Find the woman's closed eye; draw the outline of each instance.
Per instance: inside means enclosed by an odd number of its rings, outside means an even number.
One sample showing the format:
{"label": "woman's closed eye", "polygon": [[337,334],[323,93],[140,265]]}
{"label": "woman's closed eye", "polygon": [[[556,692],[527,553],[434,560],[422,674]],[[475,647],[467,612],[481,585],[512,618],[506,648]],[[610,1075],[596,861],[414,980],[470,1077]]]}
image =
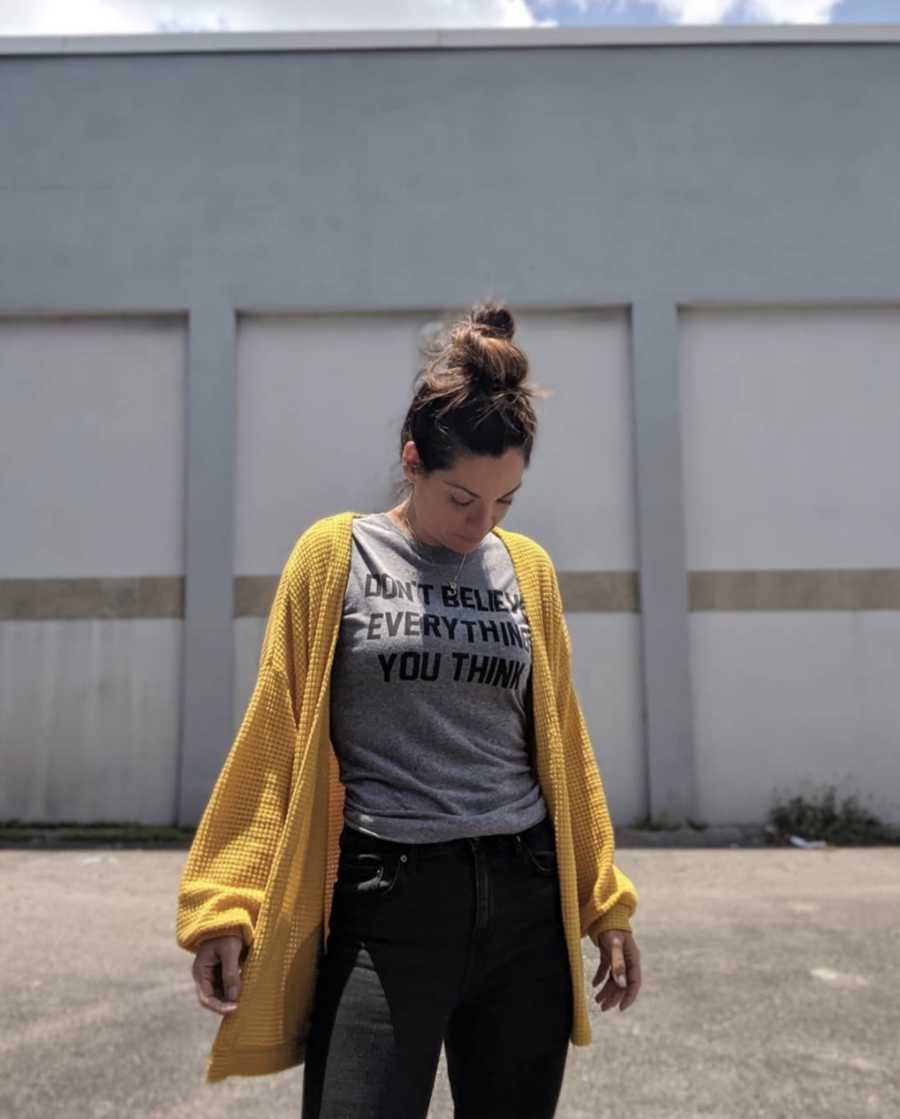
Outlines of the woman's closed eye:
{"label": "woman's closed eye", "polygon": [[[451,496],[450,499],[451,503],[458,507],[467,507],[473,503],[472,501],[460,501]],[[514,499],[510,498],[511,499],[498,499],[498,504],[503,504],[508,506],[513,504]]]}

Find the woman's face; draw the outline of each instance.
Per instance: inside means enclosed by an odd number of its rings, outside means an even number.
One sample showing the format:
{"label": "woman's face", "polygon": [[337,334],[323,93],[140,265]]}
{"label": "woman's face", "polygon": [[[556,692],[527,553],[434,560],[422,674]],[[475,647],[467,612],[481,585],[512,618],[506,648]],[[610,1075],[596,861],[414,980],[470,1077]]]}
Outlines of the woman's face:
{"label": "woman's face", "polygon": [[504,518],[522,481],[525,468],[524,454],[517,448],[508,449],[502,456],[478,455],[459,456],[451,469],[435,471],[427,477],[420,471],[411,472],[409,468],[420,463],[414,442],[409,440],[402,451],[407,476],[415,485],[411,517],[415,533],[424,543],[441,544],[461,553],[475,550],[488,533]]}

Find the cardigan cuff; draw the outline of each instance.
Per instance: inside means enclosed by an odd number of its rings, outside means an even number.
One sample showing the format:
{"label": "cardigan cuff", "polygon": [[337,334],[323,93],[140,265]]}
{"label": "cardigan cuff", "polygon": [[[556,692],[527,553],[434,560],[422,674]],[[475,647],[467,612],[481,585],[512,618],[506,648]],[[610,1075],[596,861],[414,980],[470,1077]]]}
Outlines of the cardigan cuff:
{"label": "cardigan cuff", "polygon": [[632,911],[626,904],[617,904],[592,923],[587,933],[593,943],[598,946],[598,935],[603,932],[611,930],[617,930],[631,932],[632,928],[629,920]]}

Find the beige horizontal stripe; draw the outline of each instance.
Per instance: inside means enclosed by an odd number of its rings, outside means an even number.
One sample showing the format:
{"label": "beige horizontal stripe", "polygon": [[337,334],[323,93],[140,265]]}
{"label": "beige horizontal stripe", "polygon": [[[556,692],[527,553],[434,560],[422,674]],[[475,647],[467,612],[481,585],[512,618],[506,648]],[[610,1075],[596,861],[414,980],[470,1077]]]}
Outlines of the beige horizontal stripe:
{"label": "beige horizontal stripe", "polygon": [[564,607],[567,612],[637,613],[640,609],[639,600],[639,574],[634,571],[572,571],[558,570],[557,575]]}
{"label": "beige horizontal stripe", "polygon": [[900,568],[872,569],[820,569],[696,571],[688,573],[689,603],[691,611],[723,611],[900,610]]}
{"label": "beige horizontal stripe", "polygon": [[39,620],[153,618],[184,616],[184,578],[180,576],[136,576],[132,577],[105,577],[6,579],[0,580],[0,620]]}
{"label": "beige horizontal stripe", "polygon": [[[879,569],[697,571],[688,573],[689,610],[693,611],[900,610],[900,568]],[[0,620],[44,620],[184,617],[184,578],[180,576],[149,576],[145,577],[0,579]],[[640,611],[639,575],[632,571],[558,571],[558,577],[566,613],[636,613]],[[237,576],[234,582],[234,617],[267,617],[279,576]]]}
{"label": "beige horizontal stripe", "polygon": [[279,576],[245,576],[235,577],[235,617],[245,616],[266,617],[273,600]]}

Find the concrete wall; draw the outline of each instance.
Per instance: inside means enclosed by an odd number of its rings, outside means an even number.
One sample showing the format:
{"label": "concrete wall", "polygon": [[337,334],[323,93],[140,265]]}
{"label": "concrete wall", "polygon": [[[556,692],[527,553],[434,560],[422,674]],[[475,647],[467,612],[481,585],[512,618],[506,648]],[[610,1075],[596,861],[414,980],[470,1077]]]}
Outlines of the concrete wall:
{"label": "concrete wall", "polygon": [[511,302],[536,381],[557,391],[543,403],[536,455],[507,523],[546,545],[560,572],[575,652],[575,675],[616,823],[662,814],[738,824],[762,820],[774,794],[833,782],[894,822],[900,821],[900,464],[896,436],[900,367],[899,34],[837,29],[687,29],[603,35],[573,32],[119,37],[94,40],[0,40],[0,429],[3,530],[0,534],[0,819],[195,821],[250,696],[272,583],[299,532],[322,513],[393,504],[399,429],[424,334],[436,318],[495,292]]}

